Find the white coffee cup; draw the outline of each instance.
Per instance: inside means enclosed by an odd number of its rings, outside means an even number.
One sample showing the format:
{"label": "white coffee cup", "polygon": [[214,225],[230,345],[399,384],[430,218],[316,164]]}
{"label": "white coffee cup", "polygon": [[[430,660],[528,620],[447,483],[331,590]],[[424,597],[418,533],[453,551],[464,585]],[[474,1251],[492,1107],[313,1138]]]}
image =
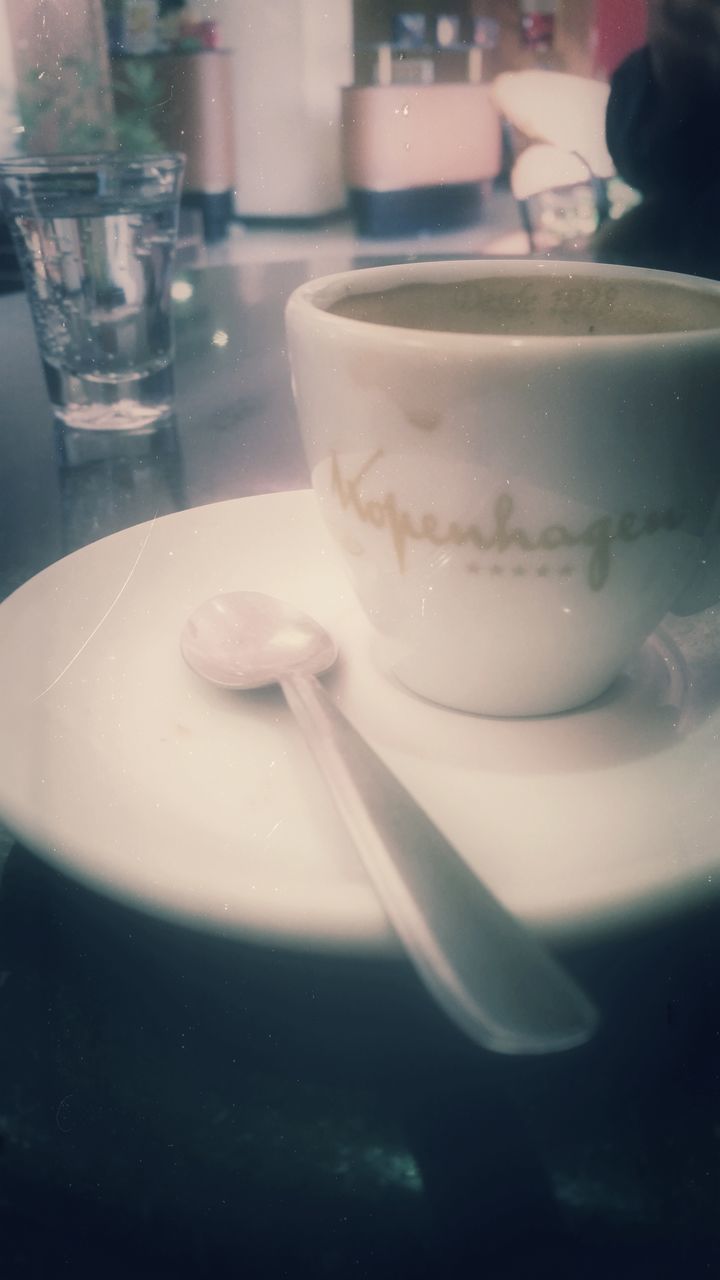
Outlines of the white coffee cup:
{"label": "white coffee cup", "polygon": [[685,612],[706,606],[720,595],[719,541],[713,532],[720,480],[720,283],[653,271],[587,264],[487,260],[417,263],[345,272],[301,285],[287,303],[287,332],[297,410],[313,482],[327,526],[343,554],[362,605],[383,643],[384,661],[406,687],[443,705],[492,715],[537,715],[575,708],[604,693],[670,608]]}

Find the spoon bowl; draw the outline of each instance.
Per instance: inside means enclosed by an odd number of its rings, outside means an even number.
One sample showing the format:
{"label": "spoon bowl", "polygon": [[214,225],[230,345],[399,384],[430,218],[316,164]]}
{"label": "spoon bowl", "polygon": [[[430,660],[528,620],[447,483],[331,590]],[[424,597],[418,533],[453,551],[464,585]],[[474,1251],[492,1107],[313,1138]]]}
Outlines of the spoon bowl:
{"label": "spoon bowl", "polygon": [[227,689],[248,690],[278,683],[292,673],[319,674],[331,667],[337,659],[337,646],[328,633],[312,618],[276,599],[260,593],[243,592],[217,595],[201,604],[188,619],[181,633],[181,651],[188,665],[199,675],[213,684]]}

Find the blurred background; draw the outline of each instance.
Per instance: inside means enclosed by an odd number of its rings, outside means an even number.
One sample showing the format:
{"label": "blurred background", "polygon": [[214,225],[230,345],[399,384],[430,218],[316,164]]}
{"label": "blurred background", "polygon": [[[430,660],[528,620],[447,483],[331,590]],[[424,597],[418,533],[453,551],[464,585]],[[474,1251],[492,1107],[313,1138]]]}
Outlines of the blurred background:
{"label": "blurred background", "polygon": [[[154,0],[0,0],[0,154],[92,151],[118,148],[139,153],[181,148],[187,156],[180,253],[195,264],[353,255],[366,240],[379,252],[530,254],[558,248],[581,254],[597,226],[633,205],[635,193],[617,178],[605,147],[604,129],[609,77],[630,51],[644,44],[647,0],[421,0],[405,7],[392,0]],[[3,227],[0,277],[4,288],[18,287],[12,252]]]}

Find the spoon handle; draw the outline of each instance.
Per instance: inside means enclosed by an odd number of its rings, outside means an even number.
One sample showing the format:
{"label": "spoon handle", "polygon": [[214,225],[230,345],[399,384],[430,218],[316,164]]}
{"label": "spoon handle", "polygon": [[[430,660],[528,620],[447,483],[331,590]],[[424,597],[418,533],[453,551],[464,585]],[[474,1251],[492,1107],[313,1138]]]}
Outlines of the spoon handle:
{"label": "spoon handle", "polygon": [[577,1046],[589,1039],[597,1023],[597,1012],[582,991],[529,930],[512,917],[480,881],[412,797],[337,708],[319,682],[312,676],[293,675],[281,681],[284,694],[306,737],[382,903],[421,979],[448,1016],[482,1047],[509,1054],[543,1054]]}

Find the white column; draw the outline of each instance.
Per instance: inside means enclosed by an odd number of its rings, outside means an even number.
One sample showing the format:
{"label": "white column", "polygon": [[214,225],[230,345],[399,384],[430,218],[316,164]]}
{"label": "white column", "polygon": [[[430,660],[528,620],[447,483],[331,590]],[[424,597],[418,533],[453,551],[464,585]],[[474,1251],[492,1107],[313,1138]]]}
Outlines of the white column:
{"label": "white column", "polygon": [[321,215],[344,206],[340,113],[340,89],[352,81],[352,0],[222,0],[202,0],[203,13],[218,20],[222,45],[233,50],[236,151],[236,212],[242,216],[283,218]]}

